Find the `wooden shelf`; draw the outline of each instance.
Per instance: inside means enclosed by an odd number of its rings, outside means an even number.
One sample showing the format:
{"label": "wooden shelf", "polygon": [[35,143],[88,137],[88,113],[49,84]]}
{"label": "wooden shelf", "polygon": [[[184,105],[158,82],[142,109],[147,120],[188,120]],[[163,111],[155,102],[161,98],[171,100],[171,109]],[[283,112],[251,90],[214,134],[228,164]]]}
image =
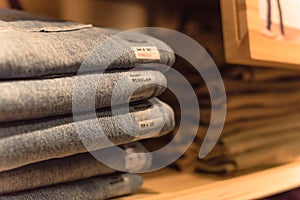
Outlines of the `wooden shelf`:
{"label": "wooden shelf", "polygon": [[228,199],[232,200],[237,199],[256,199],[269,196],[299,187],[300,183],[299,174],[300,176],[300,161],[293,163],[245,175],[232,178],[227,178],[204,174],[181,173],[171,169],[166,169],[156,172],[143,175],[145,182],[142,188],[137,194],[131,196],[119,198],[122,200],[133,200],[137,199],[150,200],[159,200],[172,199],[176,200],[195,199]]}

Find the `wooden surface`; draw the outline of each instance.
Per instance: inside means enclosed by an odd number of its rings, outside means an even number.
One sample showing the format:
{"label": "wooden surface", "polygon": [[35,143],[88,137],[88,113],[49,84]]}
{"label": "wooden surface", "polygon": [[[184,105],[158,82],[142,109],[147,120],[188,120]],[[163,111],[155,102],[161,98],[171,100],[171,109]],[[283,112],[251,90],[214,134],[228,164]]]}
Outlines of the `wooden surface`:
{"label": "wooden surface", "polygon": [[[248,25],[258,27],[257,17],[253,16],[258,10],[257,6],[257,1],[249,0],[221,0],[222,22],[225,53],[226,61],[233,64],[239,64],[257,66],[274,67],[300,70],[300,60],[291,58],[296,54],[299,54],[300,48],[290,44],[290,41],[279,43],[275,42],[275,46],[281,45],[285,48],[277,48],[276,57],[272,52],[274,41],[270,41],[260,35],[257,31],[253,30],[248,31]],[[251,36],[253,40],[257,40],[257,47],[252,45],[252,54],[250,51],[250,36]],[[287,54],[284,56],[280,55],[283,53]],[[257,10],[256,12],[252,10]],[[266,54],[266,56],[261,56]],[[256,39],[259,37],[259,40]]]}
{"label": "wooden surface", "polygon": [[144,175],[145,183],[138,193],[134,195],[120,198],[122,200],[133,200],[137,199],[150,200],[162,200],[169,199],[173,200],[200,199],[219,199],[223,200],[248,199],[256,199],[265,197],[299,187],[300,187],[300,161],[266,170],[232,178],[227,178],[204,174],[196,174],[182,173],[168,169]]}

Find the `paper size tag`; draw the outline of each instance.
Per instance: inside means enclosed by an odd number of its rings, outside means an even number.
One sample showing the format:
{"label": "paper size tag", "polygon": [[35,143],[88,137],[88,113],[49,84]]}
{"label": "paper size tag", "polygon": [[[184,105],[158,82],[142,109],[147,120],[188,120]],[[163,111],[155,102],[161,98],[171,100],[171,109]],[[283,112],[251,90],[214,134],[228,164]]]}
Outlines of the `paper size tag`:
{"label": "paper size tag", "polygon": [[160,60],[160,54],[157,48],[155,47],[132,47],[133,50],[137,59],[146,60]]}

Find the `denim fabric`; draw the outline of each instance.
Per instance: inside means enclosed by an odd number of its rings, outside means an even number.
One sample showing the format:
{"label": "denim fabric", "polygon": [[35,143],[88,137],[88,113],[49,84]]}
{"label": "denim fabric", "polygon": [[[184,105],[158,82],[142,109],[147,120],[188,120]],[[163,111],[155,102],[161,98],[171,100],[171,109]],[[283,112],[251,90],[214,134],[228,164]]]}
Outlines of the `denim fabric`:
{"label": "denim fabric", "polygon": [[17,10],[9,9],[5,9],[1,8],[0,11],[0,20],[5,21],[10,21],[27,20],[34,20],[47,21],[51,21],[55,22],[56,21],[61,21],[57,19],[52,17],[45,16],[34,14],[27,12]]}
{"label": "denim fabric", "polygon": [[[75,126],[72,116],[63,118],[53,119],[47,119],[41,122],[35,121],[31,121],[27,123],[3,125],[0,130],[1,139],[0,140],[0,171],[4,171],[20,167],[29,164],[55,158],[60,158],[84,152],[98,150],[115,145],[126,144],[137,140],[164,135],[172,130],[175,122],[173,110],[167,105],[157,99],[153,99],[146,102],[137,104],[131,106],[130,114],[125,115],[121,108],[118,108],[121,112],[116,115],[112,115],[111,111],[101,111],[97,113],[98,119],[94,118],[93,114],[82,115]],[[130,124],[126,121],[122,121],[125,123],[127,130],[122,129],[116,122],[120,116],[129,118],[133,120],[133,124]],[[103,134],[100,134],[95,125],[99,125],[103,130]],[[112,143],[108,143],[104,140],[107,136]],[[152,126],[142,126],[150,124]],[[77,128],[82,126],[82,130]]]}
{"label": "denim fabric", "polygon": [[[75,94],[81,100],[75,105],[78,105],[76,112],[81,112],[96,109],[112,106],[111,99],[113,92],[116,98],[121,99],[127,95],[131,88],[138,87],[131,97],[131,101],[142,100],[157,96],[164,92],[167,84],[165,76],[157,71],[145,70],[143,71],[135,71],[123,72],[107,73],[99,75],[95,74],[88,74],[78,77],[74,76],[47,79],[8,81],[0,82],[0,122],[4,122],[22,120],[35,119],[72,113],[72,101],[74,97],[74,90],[77,85],[80,94]],[[90,107],[87,106],[87,98],[89,99],[95,95],[95,102],[91,103]],[[122,87],[115,87],[117,83],[122,80]],[[78,78],[82,81],[75,82]],[[125,101],[119,103],[125,103]]]}
{"label": "denim fabric", "polygon": [[76,200],[96,200],[107,199],[133,193],[137,191],[143,182],[142,178],[140,176],[131,174],[125,174],[121,175],[116,175],[105,177],[97,177],[79,181],[52,186],[33,190],[27,191],[20,193],[8,195],[3,195],[0,199],[7,200],[46,200],[50,199],[63,200],[69,199]]}
{"label": "denim fabric", "polygon": [[[85,153],[64,158],[45,161],[28,165],[12,170],[0,173],[0,194],[3,194],[17,192],[48,186],[80,180],[97,176],[116,173],[116,170],[109,167],[103,164],[95,158],[90,153]],[[130,167],[134,166],[142,169],[146,169],[151,166],[152,159],[151,156],[143,156],[138,159],[133,161],[127,158],[125,152],[124,155],[119,154],[114,157],[114,161],[121,169],[132,170]],[[146,151],[138,145],[134,143],[123,146],[126,151],[140,153]],[[136,162],[134,165],[129,162]]]}
{"label": "denim fabric", "polygon": [[[136,33],[128,32],[112,39],[106,40],[112,36],[117,34],[121,31],[105,28],[97,28],[90,25],[67,22],[60,22],[29,20],[6,21],[2,20],[0,23],[0,38],[1,42],[0,51],[0,79],[23,78],[77,73],[83,62],[86,66],[83,71],[100,71],[107,67],[110,69],[120,69],[131,68],[137,65],[145,63],[158,63],[170,66],[174,64],[175,58],[173,51],[167,44],[157,39],[147,35]],[[157,48],[158,57],[151,59],[137,57],[134,47],[152,47]],[[120,57],[117,56],[119,52]]]}
{"label": "denim fabric", "polygon": [[[174,113],[171,107],[155,98],[166,90],[166,79],[162,72],[166,71],[163,65],[172,66],[175,61],[175,56],[171,48],[163,42],[150,36],[134,32],[128,32],[116,35],[122,31],[105,28],[98,28],[91,25],[65,21],[34,15],[24,12],[0,9],[0,144],[0,195],[0,199],[106,199],[135,192],[142,184],[142,178],[134,174],[112,175],[116,171],[99,162],[87,152],[99,153],[112,146],[123,144],[127,152],[144,152],[129,142],[161,136],[173,130],[175,124]],[[117,155],[117,165],[129,171],[133,171],[137,168],[146,169],[152,164],[152,157],[141,157],[141,163],[134,163],[123,154]],[[113,94],[117,101],[117,110],[110,110],[111,102]],[[121,119],[127,130],[119,126],[116,119]],[[146,64],[142,70],[131,70],[141,64]],[[76,97],[74,93],[78,80],[81,80]],[[138,88],[129,99],[128,93],[133,88]],[[124,104],[129,100],[129,115]],[[123,81],[120,88],[116,86],[121,77]],[[96,74],[103,71],[107,66],[107,71],[100,75]],[[97,126],[101,127],[104,133],[100,133]],[[95,115],[90,111],[97,109]],[[78,98],[78,102],[73,100]]]}

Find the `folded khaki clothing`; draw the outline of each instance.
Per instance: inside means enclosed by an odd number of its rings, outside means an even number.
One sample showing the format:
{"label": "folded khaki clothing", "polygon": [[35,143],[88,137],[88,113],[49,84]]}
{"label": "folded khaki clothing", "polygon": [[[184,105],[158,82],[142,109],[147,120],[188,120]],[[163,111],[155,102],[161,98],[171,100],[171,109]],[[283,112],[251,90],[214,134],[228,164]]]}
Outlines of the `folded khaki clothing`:
{"label": "folded khaki clothing", "polygon": [[[175,120],[172,108],[157,99],[152,99],[146,102],[140,102],[134,105],[131,105],[129,114],[120,107],[117,115],[112,115],[112,111],[99,111],[95,119],[93,114],[82,115],[79,121],[74,122],[72,116],[54,119],[49,119],[42,121],[30,121],[29,124],[12,124],[8,128],[6,124],[0,128],[0,171],[4,171],[20,167],[29,164],[55,158],[60,158],[89,151],[93,151],[102,149],[116,145],[124,144],[147,138],[161,136],[171,131],[174,127]],[[127,121],[118,121],[123,120],[132,119],[132,124]],[[99,133],[99,127],[102,129],[103,133]],[[126,130],[121,124],[126,124]]]}
{"label": "folded khaki clothing", "polygon": [[[167,84],[167,80],[161,72],[149,70],[137,71],[133,70],[128,72],[105,73],[100,75],[96,74],[87,74],[85,75],[47,79],[8,81],[0,82],[0,122],[4,122],[31,119],[35,119],[72,113],[72,108],[76,96],[77,100],[76,105],[77,105],[76,112],[80,112],[112,106],[112,94],[117,99],[128,99],[127,96],[132,92],[131,101],[142,100],[157,96],[164,92]],[[91,103],[90,107],[87,106],[87,100],[94,96],[96,101]],[[122,87],[116,87],[121,81]],[[125,101],[119,103],[127,103]],[[133,88],[139,88],[136,90]]]}
{"label": "folded khaki clothing", "polygon": [[[288,104],[290,105],[284,105],[276,107],[258,106],[254,105],[252,106],[240,107],[236,109],[227,110],[226,118],[225,123],[237,123],[241,121],[247,120],[251,121],[252,120],[264,119],[270,117],[268,118],[275,116],[282,116],[288,114],[294,113],[299,113],[300,107],[298,104],[292,105]],[[211,109],[206,108],[201,110],[201,120],[204,124],[208,124],[210,123]],[[219,118],[212,123],[216,124],[220,124],[221,123],[223,119]]]}
{"label": "folded khaki clothing", "polygon": [[[228,96],[227,107],[228,110],[241,109],[252,106],[268,108],[273,108],[275,109],[279,107],[295,107],[300,98],[300,92],[296,90],[293,91],[288,91],[272,92],[266,91],[263,93],[244,94],[240,94],[232,95]],[[300,82],[299,85],[300,87]]]}
{"label": "folded khaki clothing", "polygon": [[[263,94],[266,92],[270,92],[274,93],[279,92],[298,92],[297,88],[299,87],[300,83],[300,76],[299,74],[299,78],[295,80],[291,80],[288,82],[281,81],[267,82],[244,82],[236,80],[229,79],[225,77],[223,77],[223,79],[226,91],[227,97],[229,97],[233,95],[252,94]],[[206,103],[210,100],[209,97],[208,88],[203,85],[196,89],[196,92],[199,97],[201,97],[201,101],[205,100],[205,102],[200,102],[200,104]]]}
{"label": "folded khaki clothing", "polygon": [[[273,166],[297,160],[300,155],[300,150],[299,145],[296,145],[294,141],[298,140],[300,135],[299,133],[300,127],[297,119],[299,119],[299,114],[296,108],[290,112],[284,112],[279,115],[273,115],[269,113],[262,118],[259,115],[255,118],[247,118],[246,115],[242,121],[228,122],[225,125],[221,137],[218,139],[218,143],[206,158],[199,160],[198,153],[202,144],[207,128],[205,125],[200,128],[197,138],[190,149],[186,152],[184,157],[177,163],[181,169],[187,170],[188,167],[190,171],[201,170],[211,172],[234,172],[242,170],[246,170]],[[249,114],[250,117],[252,112],[242,109],[240,111],[245,111],[245,115]],[[268,110],[261,106],[261,110],[267,112]],[[215,138],[212,134],[210,137]],[[228,111],[229,113],[233,111]]]}
{"label": "folded khaki clothing", "polygon": [[291,140],[295,139],[294,140],[298,139],[300,135],[299,133],[300,127],[295,127],[297,128],[279,129],[272,131],[265,130],[265,131],[258,130],[258,132],[253,132],[252,136],[248,134],[243,133],[232,136],[228,135],[227,137],[222,137],[221,140],[223,145],[226,146],[227,151],[226,149],[227,154],[231,155],[240,153],[257,149],[261,148],[264,146],[275,143],[280,143],[281,141],[290,139]]}
{"label": "folded khaki clothing", "polygon": [[[226,89],[227,105],[227,109],[233,109],[239,107],[243,105],[254,105],[261,104],[272,107],[273,106],[279,105],[283,107],[285,106],[295,105],[295,100],[299,95],[298,89],[300,85],[300,81],[292,81],[287,83],[283,82],[254,83],[254,84],[245,83],[241,83],[238,81],[232,81],[229,85],[227,81],[224,81]],[[205,86],[201,86],[196,90],[199,101],[199,106],[206,108],[211,106],[211,100],[207,89]],[[220,106],[225,104],[223,96],[215,96],[215,102]],[[277,95],[278,95],[276,99],[279,98],[276,101],[273,99],[269,101],[269,99]],[[290,103],[286,105],[282,101]],[[288,96],[291,98],[284,98]]]}
{"label": "folded khaki clothing", "polygon": [[265,127],[263,126],[269,127],[273,127],[275,128],[279,126],[288,128],[289,127],[297,126],[297,121],[300,117],[300,113],[295,112],[297,113],[287,113],[284,115],[268,117],[250,120],[245,119],[247,120],[240,121],[236,123],[226,123],[223,130],[223,135],[226,135],[238,133],[246,131],[246,132],[250,132],[257,127]]}
{"label": "folded khaki clothing", "polygon": [[[244,123],[239,126],[231,125],[230,123],[226,124],[225,125],[224,130],[222,134],[222,138],[236,138],[233,140],[237,140],[242,137],[254,137],[262,135],[266,133],[276,133],[279,131],[285,131],[289,130],[298,129],[300,128],[300,124],[298,122],[297,124],[300,114],[296,113],[297,114],[288,114],[276,118],[272,118],[270,117],[260,121],[260,119],[249,121],[249,123]],[[241,125],[245,124],[245,126]],[[238,122],[237,125],[239,124]]]}
{"label": "folded khaki clothing", "polygon": [[226,161],[221,161],[220,166],[226,163],[227,167],[230,163],[231,169],[227,168],[225,172],[232,172],[242,170],[246,170],[265,167],[270,167],[295,161],[299,159],[300,154],[300,150],[298,142],[299,137],[292,137],[294,138],[283,139],[277,143],[273,144],[266,144],[262,147],[251,151],[247,151],[242,153],[236,154],[226,157]]}
{"label": "folded khaki clothing", "polygon": [[1,196],[1,199],[6,200],[46,200],[50,199],[65,200],[80,200],[84,199],[89,200],[96,200],[107,199],[120,196],[131,194],[137,191],[142,184],[143,180],[140,176],[132,174],[121,174],[119,175],[113,175],[105,177],[96,177],[78,181],[37,189],[26,191],[20,193],[5,195]]}
{"label": "folded khaki clothing", "polygon": [[[0,79],[29,78],[45,76],[68,74],[75,74],[80,69],[80,72],[102,71],[105,69],[127,69],[145,63],[155,63],[172,66],[175,60],[175,56],[171,48],[163,42],[150,36],[138,33],[126,31],[120,35],[116,35],[122,31],[105,28],[98,28],[90,25],[61,21],[46,21],[30,20],[25,17],[24,21],[19,16],[17,21],[5,21],[0,19],[0,38],[1,42],[0,53]],[[151,65],[156,68],[160,68],[162,65]],[[7,12],[0,9],[0,17],[2,12]],[[83,63],[84,67],[79,69]]]}
{"label": "folded khaki clothing", "polygon": [[[228,66],[220,68],[219,67],[226,90],[227,95],[252,94],[262,93],[267,92],[271,92],[278,93],[279,90],[285,92],[298,90],[300,83],[300,74],[299,70],[279,69],[272,68],[254,67],[249,67]],[[198,96],[203,96],[207,97],[207,100],[210,100],[208,90],[204,82],[200,78],[195,76],[195,72],[190,72],[185,76],[192,77],[193,85],[198,85],[196,92]],[[221,85],[220,83],[216,83],[215,86]],[[183,63],[182,65],[188,65]],[[199,102],[200,104],[203,102]],[[218,88],[215,89],[218,90]]]}
{"label": "folded khaki clothing", "polygon": [[[295,123],[296,119],[289,122],[291,123],[282,124],[278,123],[279,124],[272,124],[260,126],[255,126],[248,129],[244,129],[237,131],[233,132],[230,134],[223,133],[221,138],[220,138],[218,143],[213,150],[205,159],[210,159],[222,156],[229,156],[245,152],[250,151],[264,147],[266,145],[270,145],[274,143],[278,143],[283,140],[294,139],[299,138],[298,130],[300,130],[300,125],[297,123]],[[198,146],[198,150],[201,145],[203,140],[199,139],[193,143],[196,146]],[[202,130],[205,131],[205,129],[203,126]],[[198,138],[200,135],[198,133]]]}
{"label": "folded khaki clothing", "polygon": [[[181,158],[175,163],[180,169],[192,171],[221,172],[237,172],[269,167],[293,161],[298,160],[300,155],[300,149],[296,142],[299,138],[299,133],[300,127],[298,121],[300,108],[298,102],[300,93],[298,93],[300,73],[292,70],[265,69],[257,68],[237,67],[231,66],[221,69],[227,95],[227,113],[224,127],[220,139],[218,134],[213,134],[207,135],[208,124],[213,129],[214,127],[222,124],[221,118],[211,122],[211,100],[206,86],[200,86],[197,91],[200,106],[201,120],[197,135],[193,143]],[[205,135],[208,139],[206,142],[218,142],[211,151],[204,159],[199,159],[198,155],[203,143]],[[220,107],[225,106],[225,102],[218,101]],[[188,129],[186,134],[191,134]]]}
{"label": "folded khaki clothing", "polygon": [[[176,164],[181,170],[196,171],[201,171],[217,173],[229,173],[256,169],[270,167],[298,160],[300,157],[300,149],[297,142],[300,136],[297,129],[292,131],[286,132],[288,135],[282,133],[275,135],[272,133],[268,136],[253,137],[252,141],[247,142],[246,140],[235,143],[227,143],[225,144],[221,142],[216,145],[214,149],[206,159],[200,159],[197,157],[200,146],[199,143],[194,143],[190,149],[186,153],[184,157],[176,162]],[[255,143],[255,140],[260,142]]]}
{"label": "folded khaki clothing", "polygon": [[[28,165],[12,170],[0,173],[0,194],[3,194],[17,192],[49,186],[75,181],[102,175],[112,174],[117,172],[116,170],[109,167],[99,161],[89,153],[83,153],[85,154],[80,154],[58,159],[54,159]],[[142,154],[134,159],[132,159],[131,153],[143,153],[148,151],[136,143],[132,143],[121,146],[125,149],[124,153],[120,154],[114,156],[114,163],[121,169],[128,171],[139,169],[146,170],[151,166],[152,158],[149,154]],[[93,151],[93,155],[99,153]]]}

